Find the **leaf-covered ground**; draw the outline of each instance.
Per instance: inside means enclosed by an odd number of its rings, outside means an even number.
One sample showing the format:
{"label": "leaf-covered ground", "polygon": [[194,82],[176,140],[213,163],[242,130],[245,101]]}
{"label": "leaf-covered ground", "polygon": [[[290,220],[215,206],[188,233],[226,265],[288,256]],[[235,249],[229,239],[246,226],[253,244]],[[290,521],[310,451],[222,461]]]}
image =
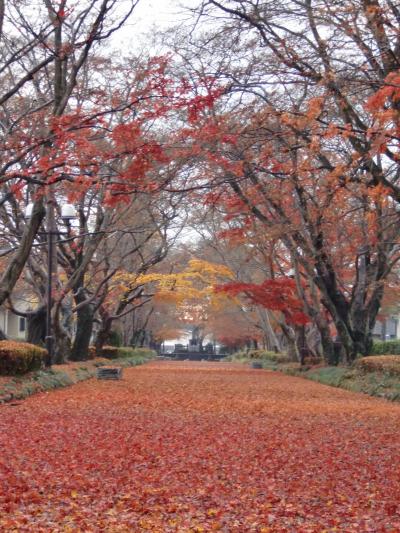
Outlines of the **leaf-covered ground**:
{"label": "leaf-covered ground", "polygon": [[400,406],[300,379],[230,364],[184,363],[158,362],[124,371],[124,380],[119,382],[88,381],[67,389],[36,395],[17,405],[8,404],[0,407],[0,531],[55,532],[207,532],[346,532],[400,532]]}

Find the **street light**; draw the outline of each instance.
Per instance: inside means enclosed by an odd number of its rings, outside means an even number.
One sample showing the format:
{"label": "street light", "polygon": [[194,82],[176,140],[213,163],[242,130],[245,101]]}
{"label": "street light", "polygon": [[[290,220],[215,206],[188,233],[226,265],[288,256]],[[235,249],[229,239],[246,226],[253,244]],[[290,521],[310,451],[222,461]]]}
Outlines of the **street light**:
{"label": "street light", "polygon": [[[54,243],[54,236],[59,236],[62,232],[57,229],[54,211],[54,204],[49,202],[48,206],[46,231],[42,233],[47,237],[48,258],[47,267],[48,280],[47,281],[46,308],[46,330],[45,343],[48,354],[48,359],[45,366],[51,366],[53,359],[53,347],[54,347],[51,315],[52,303],[53,279],[54,272],[53,265]],[[61,208],[61,218],[64,223],[68,225],[73,220],[77,218],[77,215],[74,206],[70,204],[64,204]],[[32,215],[33,207],[34,203],[29,203],[26,207],[25,216],[28,220]]]}
{"label": "street light", "polygon": [[77,214],[75,208],[72,204],[64,204],[61,208],[61,219],[65,222],[69,222],[77,218]]}

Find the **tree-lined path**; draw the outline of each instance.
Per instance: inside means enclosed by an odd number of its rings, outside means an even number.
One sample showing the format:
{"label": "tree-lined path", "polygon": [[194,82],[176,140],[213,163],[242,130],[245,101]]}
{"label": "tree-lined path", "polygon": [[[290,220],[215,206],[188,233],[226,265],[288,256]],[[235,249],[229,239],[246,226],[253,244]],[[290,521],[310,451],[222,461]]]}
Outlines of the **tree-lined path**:
{"label": "tree-lined path", "polygon": [[124,380],[117,382],[89,381],[64,390],[34,396],[18,405],[4,405],[0,409],[0,531],[71,532],[121,531],[188,532],[220,531],[225,532],[393,532],[400,531],[399,406],[304,380],[230,364],[157,362],[125,371]]}

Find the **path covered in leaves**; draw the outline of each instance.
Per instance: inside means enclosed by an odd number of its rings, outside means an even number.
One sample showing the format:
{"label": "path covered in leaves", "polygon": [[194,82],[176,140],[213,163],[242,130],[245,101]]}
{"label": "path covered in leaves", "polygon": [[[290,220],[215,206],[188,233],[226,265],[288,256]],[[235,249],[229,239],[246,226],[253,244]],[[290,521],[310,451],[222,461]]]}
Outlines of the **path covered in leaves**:
{"label": "path covered in leaves", "polygon": [[119,382],[100,382],[93,380],[59,391],[35,396],[17,405],[0,406],[0,531],[59,532],[238,532],[400,532],[400,406],[295,378],[223,363],[177,363],[159,362],[124,371],[124,380]]}

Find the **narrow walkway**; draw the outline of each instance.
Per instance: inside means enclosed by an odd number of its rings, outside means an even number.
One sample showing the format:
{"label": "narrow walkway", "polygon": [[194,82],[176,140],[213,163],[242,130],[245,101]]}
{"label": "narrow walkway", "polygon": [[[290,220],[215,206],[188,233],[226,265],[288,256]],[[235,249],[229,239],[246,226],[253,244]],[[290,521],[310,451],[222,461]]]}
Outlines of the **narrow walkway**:
{"label": "narrow walkway", "polygon": [[217,531],[229,533],[392,532],[400,532],[400,406],[296,378],[223,363],[158,362],[124,371],[124,380],[119,382],[88,381],[70,388],[32,397],[17,405],[0,406],[0,531],[37,532],[195,532]]}

